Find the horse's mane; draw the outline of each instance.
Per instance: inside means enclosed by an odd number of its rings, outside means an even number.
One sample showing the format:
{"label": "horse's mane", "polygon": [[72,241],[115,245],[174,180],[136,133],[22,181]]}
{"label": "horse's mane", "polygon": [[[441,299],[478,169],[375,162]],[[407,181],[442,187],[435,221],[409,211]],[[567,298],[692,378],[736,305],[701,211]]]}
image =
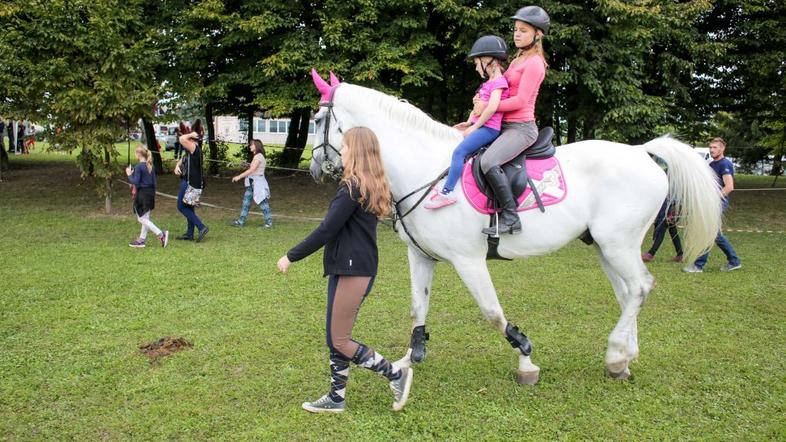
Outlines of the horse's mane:
{"label": "horse's mane", "polygon": [[423,131],[427,135],[443,140],[460,140],[461,136],[459,132],[452,128],[435,120],[414,105],[378,91],[360,86],[343,83],[337,95],[337,99],[346,100],[356,106],[362,107],[365,112],[381,114],[392,119],[404,128],[409,128]]}

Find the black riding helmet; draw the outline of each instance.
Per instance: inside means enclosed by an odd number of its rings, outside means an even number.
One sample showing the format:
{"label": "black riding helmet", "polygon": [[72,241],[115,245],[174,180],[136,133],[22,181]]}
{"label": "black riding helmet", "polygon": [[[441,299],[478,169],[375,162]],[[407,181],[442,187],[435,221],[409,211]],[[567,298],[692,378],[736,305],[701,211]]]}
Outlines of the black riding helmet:
{"label": "black riding helmet", "polygon": [[511,19],[525,22],[541,30],[544,35],[547,34],[550,26],[550,18],[546,11],[542,8],[537,6],[525,6],[527,7],[520,8]]}
{"label": "black riding helmet", "polygon": [[504,61],[508,58],[508,48],[506,42],[500,37],[492,35],[486,35],[476,40],[471,49],[468,55],[468,58],[472,58],[486,56],[492,57]]}

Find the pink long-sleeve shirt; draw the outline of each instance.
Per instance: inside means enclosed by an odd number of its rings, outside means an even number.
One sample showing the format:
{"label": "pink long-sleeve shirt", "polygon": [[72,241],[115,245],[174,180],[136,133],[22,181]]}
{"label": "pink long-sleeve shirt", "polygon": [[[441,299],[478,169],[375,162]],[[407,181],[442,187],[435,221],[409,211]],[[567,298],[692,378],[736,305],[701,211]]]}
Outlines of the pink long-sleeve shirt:
{"label": "pink long-sleeve shirt", "polygon": [[502,122],[527,122],[535,120],[534,110],[540,86],[545,76],[545,65],[541,56],[532,56],[521,62],[510,66],[504,74],[509,84],[509,98],[501,101],[497,110],[504,113]]}

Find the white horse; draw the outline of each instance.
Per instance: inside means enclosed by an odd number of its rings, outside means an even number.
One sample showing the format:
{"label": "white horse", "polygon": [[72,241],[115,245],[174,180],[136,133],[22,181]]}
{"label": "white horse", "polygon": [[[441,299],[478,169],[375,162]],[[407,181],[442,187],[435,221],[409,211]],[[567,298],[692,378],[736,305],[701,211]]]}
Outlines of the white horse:
{"label": "white horse", "polygon": [[[625,379],[630,375],[629,363],[638,356],[637,316],[643,303],[656,283],[640,257],[640,247],[647,231],[667,195],[677,201],[686,234],[684,259],[690,263],[712,244],[720,227],[721,201],[718,184],[710,168],[689,146],[665,136],[637,147],[600,140],[585,141],[559,146],[556,151],[569,191],[563,202],[546,208],[545,214],[534,210],[519,213],[523,226],[522,234],[502,236],[498,250],[502,257],[515,259],[543,255],[559,249],[589,231],[599,254],[602,267],[611,284],[621,309],[621,316],[609,336],[604,365],[612,378]],[[321,109],[315,116],[317,131],[310,174],[317,180],[324,173],[336,175],[341,166],[340,151],[342,132],[362,125],[373,130],[380,141],[382,158],[394,200],[398,201],[414,190],[435,179],[449,164],[452,151],[463,137],[457,130],[437,122],[412,105],[377,91],[351,84],[340,84],[332,74],[330,85],[312,71],[315,84],[322,95]],[[419,205],[398,223],[400,237],[407,243],[411,280],[413,331],[411,344],[406,356],[396,363],[403,365],[421,361],[425,356],[425,326],[436,259],[452,264],[489,322],[507,338],[519,358],[518,382],[528,384],[537,383],[540,369],[530,359],[531,347],[527,337],[508,322],[499,303],[486,263],[487,237],[480,232],[489,223],[489,217],[479,213],[460,195],[458,203],[439,210],[428,210]],[[399,216],[412,209],[420,193],[401,202]],[[656,155],[668,163],[668,176],[663,171],[648,154]]]}

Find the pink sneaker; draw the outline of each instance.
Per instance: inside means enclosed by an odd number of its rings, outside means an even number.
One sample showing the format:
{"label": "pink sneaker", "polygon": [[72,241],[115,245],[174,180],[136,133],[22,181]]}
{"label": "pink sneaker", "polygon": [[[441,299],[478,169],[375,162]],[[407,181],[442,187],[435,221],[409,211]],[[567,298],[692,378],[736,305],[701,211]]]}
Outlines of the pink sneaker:
{"label": "pink sneaker", "polygon": [[161,235],[157,236],[162,246],[163,247],[167,247],[168,243],[169,236],[169,232],[167,231],[163,231]]}
{"label": "pink sneaker", "polygon": [[682,255],[678,255],[673,258],[674,263],[675,262],[682,263],[683,261],[683,257]]}
{"label": "pink sneaker", "polygon": [[645,253],[641,255],[642,260],[645,262],[652,262],[654,259],[654,255],[653,255],[649,253]]}
{"label": "pink sneaker", "polygon": [[425,208],[434,210],[456,203],[457,199],[449,194],[447,195],[441,193],[441,192],[437,192],[431,196],[425,204]]}

